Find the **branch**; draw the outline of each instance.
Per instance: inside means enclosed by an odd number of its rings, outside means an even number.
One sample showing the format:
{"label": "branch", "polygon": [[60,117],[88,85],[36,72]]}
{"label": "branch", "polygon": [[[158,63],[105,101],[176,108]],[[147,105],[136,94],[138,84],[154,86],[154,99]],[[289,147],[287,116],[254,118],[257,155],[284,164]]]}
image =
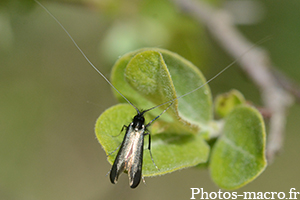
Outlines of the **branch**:
{"label": "branch", "polygon": [[[270,131],[268,137],[268,141],[266,150],[266,154],[268,161],[272,162],[276,154],[280,151],[282,147],[286,121],[286,110],[292,105],[293,101],[292,95],[282,86],[274,75],[271,70],[272,66],[268,55],[265,50],[254,45],[243,36],[234,25],[234,24],[229,13],[224,10],[218,10],[201,1],[189,0],[172,0],[177,6],[200,22],[206,25],[211,34],[217,39],[222,47],[238,62],[240,66],[249,76],[258,87],[260,91],[264,106],[271,112],[270,123]],[[242,52],[246,52],[246,54],[241,57]],[[252,50],[248,52],[249,48]]]}

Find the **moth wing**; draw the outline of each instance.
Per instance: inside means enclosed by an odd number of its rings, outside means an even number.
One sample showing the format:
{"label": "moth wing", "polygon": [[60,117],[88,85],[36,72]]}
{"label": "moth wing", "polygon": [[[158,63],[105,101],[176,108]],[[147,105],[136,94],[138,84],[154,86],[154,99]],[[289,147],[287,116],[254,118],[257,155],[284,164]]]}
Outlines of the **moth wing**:
{"label": "moth wing", "polygon": [[128,173],[129,173],[129,183],[131,188],[136,188],[139,184],[142,176],[142,172],[143,156],[144,140],[142,136],[142,145],[139,146],[139,150],[137,151],[139,155],[136,156],[134,162],[132,163],[134,163],[131,167]]}
{"label": "moth wing", "polygon": [[127,130],[124,137],[124,138],[117,155],[115,159],[112,167],[110,173],[110,180],[113,184],[117,183],[119,175],[125,170],[125,162],[124,147],[126,141],[125,139],[127,135]]}

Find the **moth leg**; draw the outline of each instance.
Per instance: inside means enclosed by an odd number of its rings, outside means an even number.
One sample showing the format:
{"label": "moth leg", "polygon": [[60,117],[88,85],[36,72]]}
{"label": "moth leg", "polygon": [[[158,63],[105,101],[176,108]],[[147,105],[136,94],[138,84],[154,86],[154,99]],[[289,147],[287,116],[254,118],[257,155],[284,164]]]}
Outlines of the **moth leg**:
{"label": "moth leg", "polygon": [[161,113],[156,117],[149,122],[146,126],[146,129],[148,127],[157,119],[168,110],[173,103],[172,101],[167,108]]}
{"label": "moth leg", "polygon": [[110,169],[105,176],[106,178],[108,176],[111,171]]}
{"label": "moth leg", "polygon": [[113,154],[113,153],[119,149],[122,144],[122,142],[118,147],[106,156],[107,157],[108,157]]}
{"label": "moth leg", "polygon": [[[108,157],[113,154],[113,153],[119,149],[122,143],[118,146],[118,147],[106,156],[107,157]],[[118,136],[123,132],[124,128],[127,128],[126,124],[125,126],[124,124],[120,132],[117,136],[111,136],[113,137],[117,137]]]}
{"label": "moth leg", "polygon": [[123,132],[124,128],[128,129],[127,128],[126,124],[125,126],[124,124],[119,134],[111,137],[117,137]]}
{"label": "moth leg", "polygon": [[142,176],[142,180],[145,185],[146,185],[146,180],[145,182],[144,176]]}
{"label": "moth leg", "polygon": [[157,170],[159,170],[159,169],[155,163],[151,152],[151,136],[150,132],[145,132],[144,136],[148,135],[149,137],[148,148],[150,155],[152,161]]}

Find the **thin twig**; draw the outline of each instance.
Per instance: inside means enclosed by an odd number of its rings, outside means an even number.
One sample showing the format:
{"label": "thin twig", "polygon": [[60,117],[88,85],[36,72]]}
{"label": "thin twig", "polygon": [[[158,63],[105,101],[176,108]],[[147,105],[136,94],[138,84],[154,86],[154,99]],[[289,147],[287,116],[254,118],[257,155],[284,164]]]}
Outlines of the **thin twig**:
{"label": "thin twig", "polygon": [[241,52],[245,52],[253,46],[253,44],[243,36],[235,26],[229,13],[224,10],[218,10],[214,8],[202,1],[188,0],[172,0],[177,6],[200,22],[206,25],[211,34],[216,38],[221,46],[238,62],[240,67],[244,70],[258,87],[259,88],[264,105],[271,112],[270,123],[270,129],[266,151],[266,155],[269,162],[273,161],[274,157],[281,149],[283,141],[283,135],[285,130],[286,118],[286,111],[293,104],[293,99],[290,93],[282,87],[271,71],[271,64],[270,59],[266,51],[261,48],[255,47],[240,58]]}

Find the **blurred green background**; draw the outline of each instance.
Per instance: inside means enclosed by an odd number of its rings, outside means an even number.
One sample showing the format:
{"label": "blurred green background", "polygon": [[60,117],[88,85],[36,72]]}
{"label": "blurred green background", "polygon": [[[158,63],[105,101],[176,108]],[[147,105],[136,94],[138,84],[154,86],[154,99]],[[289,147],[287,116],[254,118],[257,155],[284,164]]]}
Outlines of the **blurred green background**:
{"label": "blurred green background", "polygon": [[[217,192],[218,188],[210,179],[209,171],[190,168],[156,178],[146,178],[146,186],[142,183],[135,191],[129,188],[127,175],[122,175],[118,184],[112,185],[106,175],[111,167],[107,161],[105,154],[95,137],[94,126],[97,117],[107,108],[117,103],[112,94],[110,86],[89,66],[62,30],[48,14],[33,2],[12,0],[0,2],[0,153],[0,200],[80,199],[85,200],[108,199],[191,199],[191,187],[203,188],[208,192]],[[211,77],[222,69],[232,61],[200,24],[182,13],[171,2],[164,0],[125,1],[119,0],[83,1],[41,1],[61,22],[96,66],[108,77],[112,66],[119,56],[137,48],[153,46],[167,49],[176,52],[191,61],[201,69],[207,78]],[[238,26],[242,33],[253,42],[271,35],[273,39],[261,45],[268,50],[275,66],[296,81],[300,79],[300,34],[300,1],[262,0],[250,2],[250,6],[240,8],[236,6],[237,1],[214,1],[215,7],[224,7],[238,11],[244,10],[251,11],[245,23]],[[300,192],[299,129],[300,105],[294,105],[289,111],[283,152],[256,180],[237,191],[285,192],[287,196],[291,187]],[[260,105],[259,91],[246,77],[237,65],[228,70],[210,84],[213,95],[235,88],[241,91],[248,100]]]}

